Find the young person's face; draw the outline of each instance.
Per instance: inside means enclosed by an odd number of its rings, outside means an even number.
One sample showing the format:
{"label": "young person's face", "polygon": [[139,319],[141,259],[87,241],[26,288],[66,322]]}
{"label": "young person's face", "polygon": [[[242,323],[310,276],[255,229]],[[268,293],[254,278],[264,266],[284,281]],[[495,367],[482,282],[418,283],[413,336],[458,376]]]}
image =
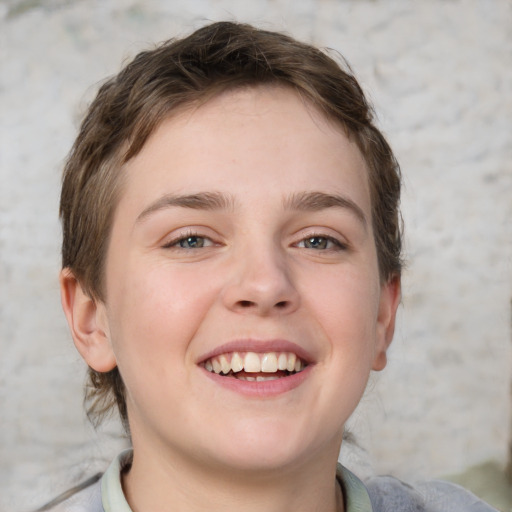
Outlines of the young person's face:
{"label": "young person's face", "polygon": [[[129,419],[135,449],[152,455],[166,453],[205,465],[240,468],[275,468],[338,452],[344,423],[355,408],[363,392],[371,369],[383,368],[400,290],[396,281],[381,286],[371,220],[371,206],[365,163],[356,145],[312,107],[306,105],[295,93],[283,88],[258,88],[228,93],[165,121],[150,138],[140,153],[126,165],[123,192],[115,215],[106,264],[106,300],[97,309],[97,323],[106,337],[102,364],[91,358],[89,364],[104,369],[115,361],[126,385]],[[305,367],[300,372],[274,371],[276,364],[293,368],[295,358]],[[220,366],[231,373],[225,376],[214,371]]]}

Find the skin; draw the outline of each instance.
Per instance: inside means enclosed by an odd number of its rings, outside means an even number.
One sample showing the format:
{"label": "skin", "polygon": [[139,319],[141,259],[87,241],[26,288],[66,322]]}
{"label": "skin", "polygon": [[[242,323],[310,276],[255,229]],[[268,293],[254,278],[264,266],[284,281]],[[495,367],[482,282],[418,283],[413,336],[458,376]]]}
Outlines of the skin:
{"label": "skin", "polygon": [[[371,370],[380,370],[386,365],[386,351],[392,338],[400,291],[399,279],[380,280],[371,221],[371,206],[365,163],[356,145],[336,126],[287,88],[252,88],[224,94],[164,121],[136,157],[126,164],[124,189],[116,210],[106,262],[106,303],[89,298],[67,268],[61,274],[62,301],[77,347],[86,362],[97,371],[107,371],[118,365],[126,385],[128,412],[134,449],[134,463],[122,481],[127,499],[134,511],[165,510],[170,502],[174,510],[312,511],[343,510],[334,475],[344,424],[359,402]],[[206,355],[225,343],[248,339],[253,344],[286,340],[299,346],[310,357],[308,372],[300,384],[284,392],[251,394],[217,384],[200,364]],[[175,197],[215,192],[218,205],[176,206]],[[346,202],[331,207],[324,201],[317,207],[291,200],[313,193],[336,195]]]}

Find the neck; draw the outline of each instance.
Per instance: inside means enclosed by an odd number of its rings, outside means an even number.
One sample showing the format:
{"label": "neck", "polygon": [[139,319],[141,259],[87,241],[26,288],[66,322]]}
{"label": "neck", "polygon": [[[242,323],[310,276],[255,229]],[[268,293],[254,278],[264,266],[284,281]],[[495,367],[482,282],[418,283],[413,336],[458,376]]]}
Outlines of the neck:
{"label": "neck", "polygon": [[340,488],[336,481],[335,475],[337,456],[324,457],[293,464],[293,466],[270,470],[235,470],[227,468],[209,466],[202,461],[196,464],[174,453],[171,460],[159,454],[150,453],[136,450],[131,470],[123,476],[123,487],[128,503],[134,512],[178,510],[186,510],[190,512],[241,510],[245,512],[309,512],[313,510],[321,510],[325,512],[343,512],[343,501]]}

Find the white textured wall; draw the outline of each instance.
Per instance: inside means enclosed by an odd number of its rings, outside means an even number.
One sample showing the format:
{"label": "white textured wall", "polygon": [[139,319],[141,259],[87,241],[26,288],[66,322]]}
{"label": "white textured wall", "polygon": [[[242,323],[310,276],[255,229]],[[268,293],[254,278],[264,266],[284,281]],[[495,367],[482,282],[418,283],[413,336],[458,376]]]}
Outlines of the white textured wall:
{"label": "white textured wall", "polygon": [[443,475],[492,459],[504,465],[510,425],[512,253],[512,6],[509,0],[373,0],[230,1],[198,0],[5,1],[0,1],[0,113],[0,507],[1,511],[27,510],[58,493],[75,480],[102,468],[123,443],[114,424],[98,435],[85,422],[80,404],[84,369],[73,347],[60,310],[57,281],[60,235],[57,212],[61,165],[74,137],[79,116],[96,89],[94,83],[118,70],[121,62],[152,42],[187,33],[208,20],[235,19],[286,31],[317,44],[336,48],[347,57],[376,105],[381,125],[399,156],[405,176],[403,209],[406,223],[408,268],[404,276],[404,303],[388,369],[375,379],[352,426],[371,452],[376,472],[391,471],[402,477]]}

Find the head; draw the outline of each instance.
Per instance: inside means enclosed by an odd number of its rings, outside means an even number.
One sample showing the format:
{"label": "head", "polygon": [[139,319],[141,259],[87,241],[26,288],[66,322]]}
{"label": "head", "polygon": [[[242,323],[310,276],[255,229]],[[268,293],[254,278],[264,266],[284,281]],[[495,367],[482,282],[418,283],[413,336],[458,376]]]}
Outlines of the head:
{"label": "head", "polygon": [[[386,140],[374,124],[372,111],[358,83],[346,66],[338,63],[324,52],[284,35],[234,23],[216,23],[198,30],[184,39],[169,41],[149,51],[142,52],[117,75],[109,80],[101,87],[84,120],[65,167],[60,208],[63,230],[62,266],[94,301],[106,302],[105,265],[115,212],[123,191],[126,167],[142,150],[148,140],[164,122],[189,108],[203,105],[227,92],[260,87],[283,87],[291,90],[340,128],[359,150],[364,160],[371,203],[371,220],[377,256],[379,277],[382,284],[399,278],[401,267],[401,236],[399,206],[400,188],[399,167]],[[117,404],[123,422],[127,425],[127,414],[124,384],[117,368],[104,372],[90,368],[86,399],[88,403],[90,418],[97,422]]]}

